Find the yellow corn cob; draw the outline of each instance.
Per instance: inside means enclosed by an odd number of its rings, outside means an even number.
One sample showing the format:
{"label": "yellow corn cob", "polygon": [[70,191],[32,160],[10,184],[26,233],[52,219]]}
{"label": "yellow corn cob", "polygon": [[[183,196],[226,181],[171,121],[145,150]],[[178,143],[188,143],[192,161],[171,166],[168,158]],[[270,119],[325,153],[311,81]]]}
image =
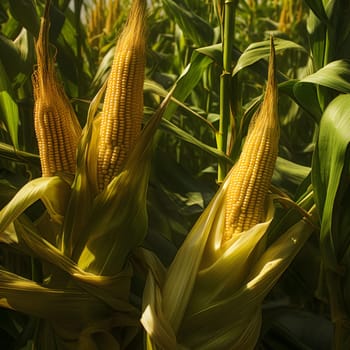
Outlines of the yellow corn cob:
{"label": "yellow corn cob", "polygon": [[223,241],[230,239],[233,235],[247,230],[263,220],[265,211],[265,200],[270,185],[273,172],[278,151],[279,133],[279,128],[277,110],[277,89],[275,75],[275,54],[272,38],[267,87],[264,100],[259,111],[253,117],[249,127],[247,137],[239,159],[232,170],[234,173],[228,186],[227,196],[225,202],[225,227]]}
{"label": "yellow corn cob", "polygon": [[36,43],[37,67],[32,77],[34,96],[34,117],[35,131],[38,144],[42,170],[42,176],[51,176],[58,172],[65,172],[74,174],[76,165],[76,151],[77,145],[81,132],[81,128],[73,109],[61,85],[59,84],[55,74],[54,65],[54,61],[49,54],[48,36],[49,26],[48,15],[49,1],[46,7],[45,14],[41,21],[41,25],[38,39]]}
{"label": "yellow corn cob", "polygon": [[101,125],[99,134],[97,164],[97,169],[98,186],[101,191],[106,187],[113,177],[119,173],[123,164],[134,145],[140,133],[143,114],[143,91],[145,60],[145,32],[144,28],[145,14],[145,0],[138,0],[134,2],[128,21],[116,45],[116,51],[107,85],[105,97],[101,115]]}

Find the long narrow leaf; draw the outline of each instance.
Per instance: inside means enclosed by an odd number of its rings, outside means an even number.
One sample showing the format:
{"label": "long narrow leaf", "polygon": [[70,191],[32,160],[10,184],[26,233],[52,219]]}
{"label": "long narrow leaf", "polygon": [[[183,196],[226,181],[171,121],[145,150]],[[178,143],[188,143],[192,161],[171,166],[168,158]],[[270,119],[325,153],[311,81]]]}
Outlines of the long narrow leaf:
{"label": "long narrow leaf", "polygon": [[315,198],[321,217],[321,251],[324,257],[324,261],[327,267],[337,271],[338,267],[337,254],[344,241],[344,237],[341,236],[342,232],[333,232],[333,222],[338,216],[335,202],[346,158],[350,155],[348,151],[350,140],[350,94],[339,96],[331,102],[325,111],[321,119],[319,136],[313,159],[312,176],[312,181],[315,193]]}
{"label": "long narrow leaf", "polygon": [[[248,48],[243,52],[236,65],[233,71],[232,75],[236,74],[241,70],[253,64],[262,59],[269,57],[270,51],[270,40],[265,40],[265,41],[254,43],[248,46]],[[279,38],[274,38],[274,42],[275,48],[276,53],[288,49],[294,49],[299,50],[307,54],[307,51],[300,45],[292,41]]]}
{"label": "long narrow leaf", "polygon": [[18,134],[19,118],[19,114],[18,107],[13,96],[12,92],[12,88],[7,74],[4,67],[0,59],[0,77],[1,75],[0,84],[0,119],[6,126],[12,142],[15,147],[18,148]]}
{"label": "long narrow leaf", "polygon": [[192,40],[198,47],[210,44],[213,42],[214,32],[211,26],[206,21],[189,9],[184,7],[182,3],[181,7],[181,1],[163,0],[165,10],[173,17],[186,36]]}
{"label": "long narrow leaf", "polygon": [[306,0],[306,2],[308,5],[318,18],[326,23],[328,22],[328,18],[325,11],[322,0]]}
{"label": "long narrow leaf", "polygon": [[321,69],[314,73],[302,79],[299,84],[307,83],[311,83],[321,85],[335,90],[344,93],[350,93],[350,60],[338,60],[330,63]]}
{"label": "long narrow leaf", "polygon": [[350,60],[338,60],[330,63],[324,67],[300,80],[290,80],[281,84],[279,88],[290,96],[309,113],[314,118],[316,122],[320,121],[322,114],[322,107],[319,100],[318,87],[321,86],[334,90],[335,92],[348,93],[350,92]]}
{"label": "long narrow leaf", "polygon": [[221,159],[228,162],[232,162],[232,160],[227,156],[221,152],[216,148],[208,145],[199,140],[185,131],[181,129],[174,124],[167,120],[163,120],[161,124],[161,127],[165,130],[174,134],[180,139],[193,145],[197,147],[207,153],[213,156]]}
{"label": "long narrow leaf", "polygon": [[[208,57],[195,51],[194,51],[191,57],[191,61],[176,82],[174,90],[172,96],[183,103],[198,83],[202,78],[204,72],[209,65],[213,61]],[[169,120],[178,107],[176,103],[170,102],[164,114],[163,118]]]}

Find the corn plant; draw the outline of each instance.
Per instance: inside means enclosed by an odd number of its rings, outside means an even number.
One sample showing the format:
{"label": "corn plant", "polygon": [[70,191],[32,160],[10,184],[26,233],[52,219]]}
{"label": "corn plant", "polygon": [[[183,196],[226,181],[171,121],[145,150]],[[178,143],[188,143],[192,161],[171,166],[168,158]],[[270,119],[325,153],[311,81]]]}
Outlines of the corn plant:
{"label": "corn plant", "polygon": [[[132,0],[123,2],[114,0],[7,0],[0,4],[0,204],[0,318],[1,346],[7,349],[255,349],[349,349],[349,207],[347,200],[349,189],[349,53],[348,2],[343,0],[267,1]],[[301,335],[299,323],[308,335]]]}

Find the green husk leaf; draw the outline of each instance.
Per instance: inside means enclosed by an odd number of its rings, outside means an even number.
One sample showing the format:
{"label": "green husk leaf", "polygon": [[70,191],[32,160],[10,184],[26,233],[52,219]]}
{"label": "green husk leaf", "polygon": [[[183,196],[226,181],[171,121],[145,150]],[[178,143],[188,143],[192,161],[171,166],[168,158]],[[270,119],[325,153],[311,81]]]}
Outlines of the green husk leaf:
{"label": "green husk leaf", "polygon": [[14,224],[18,238],[19,244],[19,248],[26,251],[30,255],[38,257],[43,262],[49,263],[48,271],[53,271],[52,282],[60,285],[66,285],[68,279],[72,279],[83,289],[96,296],[114,309],[125,312],[131,313],[135,313],[134,309],[128,302],[129,285],[132,272],[130,265],[126,264],[124,268],[119,273],[109,277],[105,276],[96,275],[83,271],[76,263],[66,256],[57,248],[51,243],[41,236],[38,228],[29,220],[22,216],[16,220]]}
{"label": "green husk leaf", "polygon": [[[211,338],[204,333],[199,335],[200,339],[196,341],[200,344],[209,344],[202,349],[213,349],[218,348],[220,344],[222,349],[230,348],[237,349],[253,349],[259,335],[260,329],[260,307],[263,300],[293,259],[310,235],[313,229],[309,224],[302,220],[285,233],[263,253],[257,262],[253,266],[251,271],[247,276],[246,281],[241,284],[242,287],[238,287],[235,292],[226,294],[226,298],[222,296],[201,308],[199,312],[194,312],[187,317],[186,322],[183,326],[186,331],[187,341],[195,344],[196,340],[189,334],[194,333],[195,329],[203,329],[210,319],[215,319],[217,324],[217,329],[222,331],[226,329],[227,334],[221,336],[220,343],[217,340],[210,345]],[[231,339],[236,331],[236,340],[233,344]],[[232,310],[229,316],[227,310]],[[197,346],[201,349],[203,345]],[[232,271],[228,267],[227,271]],[[228,272],[228,276],[232,275]],[[234,328],[235,332],[231,329]]]}
{"label": "green husk leaf", "polygon": [[0,212],[0,232],[4,231],[7,227],[9,225],[13,222],[29,207],[38,200],[41,200],[44,204],[50,215],[53,220],[59,223],[63,222],[66,206],[70,192],[70,188],[69,184],[57,176],[51,177],[38,178],[29,182],[20,189],[13,198]]}
{"label": "green husk leaf", "polygon": [[[202,305],[198,310],[186,311],[177,338],[184,348],[199,349],[253,349],[260,333],[261,311],[260,307],[263,300],[309,237],[313,229],[307,222],[302,220],[293,226],[262,254],[241,286],[236,289],[228,289],[216,299]],[[168,332],[170,325],[167,315],[165,315],[163,306],[165,301],[161,298],[163,289],[159,285],[155,285],[154,275],[150,274],[145,296],[147,300],[141,320],[154,346],[161,349],[164,344],[173,344],[176,339],[172,329]],[[232,274],[231,265],[227,265],[226,270],[227,280]],[[199,295],[188,300],[188,306],[193,309],[192,303]],[[211,275],[207,275],[208,283],[215,286],[215,282],[210,281]],[[182,348],[180,344],[169,347],[169,349],[175,349]],[[210,291],[206,291],[207,295],[211,296]],[[198,293],[202,292],[198,285]],[[215,327],[211,321],[215,319]],[[149,296],[154,292],[153,299]]]}
{"label": "green husk leaf", "polygon": [[302,220],[291,228],[269,247],[265,248],[265,235],[274,214],[274,208],[270,198],[265,220],[252,228],[222,245],[221,243],[224,220],[223,206],[229,177],[235,174],[231,171],[210,203],[196,223],[179,250],[164,279],[154,274],[158,267],[151,268],[145,290],[143,306],[144,310],[141,321],[149,336],[149,341],[155,349],[160,349],[166,344],[170,344],[169,349],[189,348],[194,349],[253,349],[260,333],[261,309],[262,301],[306,241],[313,229],[309,224]]}
{"label": "green husk leaf", "polygon": [[90,104],[87,121],[82,133],[77,152],[77,166],[75,178],[72,187],[72,191],[65,218],[62,239],[62,248],[66,255],[74,257],[73,250],[80,244],[84,244],[86,237],[84,234],[84,227],[91,214],[93,199],[97,191],[97,183],[96,172],[94,168],[96,159],[96,147],[98,132],[98,117],[96,117],[99,105],[106,88],[106,81]]}
{"label": "green husk leaf", "polygon": [[0,270],[0,293],[1,297],[0,302],[0,306],[20,311],[33,316],[48,319],[54,321],[63,321],[72,325],[80,324],[86,322],[91,318],[107,313],[107,307],[101,301],[81,290],[57,289],[53,289],[41,286],[37,283],[4,270]]}
{"label": "green husk leaf", "polygon": [[[49,343],[51,348],[64,349],[96,349],[96,340],[93,336],[97,334],[105,337],[97,345],[107,344],[109,349],[119,349],[119,341],[112,336],[113,328],[128,327],[138,329],[138,324],[136,314],[115,309],[101,300],[100,295],[96,295],[81,288],[55,288],[44,286],[4,270],[0,270],[0,306],[19,311],[46,321],[39,324],[37,343],[45,347]],[[52,331],[48,335],[47,330],[52,326]]]}
{"label": "green husk leaf", "polygon": [[[117,272],[124,266],[126,257],[131,250],[142,243],[147,229],[147,221],[146,200],[149,176],[151,165],[150,161],[152,153],[153,137],[171,96],[170,92],[151,120],[144,129],[129,157],[123,170],[119,175],[114,178],[104,191],[96,196],[94,200],[90,218],[87,222],[83,235],[87,238],[85,243],[76,249],[77,254],[81,250],[78,261],[79,266],[92,272],[100,274],[113,274]],[[102,251],[106,254],[96,253]]]}

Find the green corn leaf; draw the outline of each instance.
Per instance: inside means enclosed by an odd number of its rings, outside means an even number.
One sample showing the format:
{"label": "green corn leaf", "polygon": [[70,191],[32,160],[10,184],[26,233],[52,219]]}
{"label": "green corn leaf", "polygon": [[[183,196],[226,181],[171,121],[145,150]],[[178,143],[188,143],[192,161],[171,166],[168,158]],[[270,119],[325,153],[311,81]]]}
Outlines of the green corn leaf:
{"label": "green corn leaf", "polygon": [[112,65],[113,58],[115,53],[115,47],[112,47],[107,51],[103,57],[99,66],[98,67],[94,77],[92,83],[91,82],[92,87],[102,86],[105,81],[107,80],[108,74]]}
{"label": "green corn leaf", "polygon": [[167,130],[165,131],[170,132],[178,137],[178,138],[195,146],[209,154],[215,157],[222,159],[227,162],[232,163],[231,159],[216,148],[215,148],[204,143],[196,138],[185,131],[181,129],[174,124],[169,121],[164,119],[161,124],[162,129]]}
{"label": "green corn leaf", "polygon": [[[270,40],[265,40],[265,41],[254,43],[249,45],[247,49],[243,52],[238,61],[233,71],[232,75],[236,74],[243,69],[257,62],[262,59],[268,58],[270,53]],[[292,41],[279,38],[274,38],[274,42],[275,48],[276,53],[283,51],[287,49],[294,49],[299,50],[307,54],[307,51],[300,45]]]}
{"label": "green corn leaf", "polygon": [[15,18],[35,36],[39,33],[39,18],[37,14],[35,5],[33,0],[9,0],[11,12],[14,18]]}
{"label": "green corn leaf", "polygon": [[[307,28],[310,39],[310,44],[313,60],[314,69],[317,70],[321,68],[327,64],[326,49],[328,40],[327,37],[327,25],[323,20],[323,22],[311,11],[307,20]],[[321,0],[317,0],[313,2],[321,2]],[[321,3],[322,9],[323,7]]]}
{"label": "green corn leaf", "polygon": [[349,58],[350,56],[350,25],[348,21],[344,20],[339,20],[339,18],[346,18],[350,12],[350,3],[346,1],[338,1],[340,0],[334,2],[333,6],[331,5],[331,10],[329,16],[331,23],[329,27],[330,36],[330,47],[329,49],[332,60],[336,59]]}
{"label": "green corn leaf", "polygon": [[311,83],[324,86],[335,90],[339,92],[346,93],[350,93],[350,60],[338,60],[330,63],[316,72],[302,79],[299,84],[306,83]]}
{"label": "green corn leaf", "polygon": [[281,83],[279,86],[280,91],[285,93],[293,99],[293,100],[304,108],[317,123],[320,119],[322,114],[322,110],[318,98],[317,88],[315,85],[306,83],[298,85],[299,81],[295,80],[291,80]]}
{"label": "green corn leaf", "polygon": [[339,269],[338,263],[339,263],[338,257],[339,251],[347,241],[346,237],[342,237],[342,231],[333,231],[335,221],[340,213],[337,212],[336,199],[340,184],[342,174],[346,160],[349,156],[348,148],[350,141],[350,94],[344,94],[339,96],[332,101],[327,108],[322,116],[317,144],[313,158],[312,175],[312,182],[315,193],[315,200],[320,213],[321,223],[321,231],[320,235],[321,243],[321,250],[327,267],[337,272]]}
{"label": "green corn leaf", "polygon": [[5,144],[7,143],[0,142],[0,151],[1,157],[17,162],[27,164],[25,163],[30,163],[35,167],[40,167],[40,159],[38,155],[23,151],[17,150],[11,145]]}
{"label": "green corn leaf", "polygon": [[[212,129],[213,132],[216,132],[216,130],[213,126],[207,119],[203,117],[198,113],[193,110],[185,104],[182,102],[173,97],[172,96],[171,101],[175,103],[184,110],[194,117],[200,120],[203,124]],[[168,91],[166,90],[160,85],[153,81],[147,80],[146,80],[144,84],[144,90],[147,91],[153,92],[162,97],[166,97],[168,95]],[[168,125],[167,121],[163,123],[164,119],[163,118],[162,123]],[[171,123],[170,120],[169,123]]]}
{"label": "green corn leaf", "polygon": [[12,91],[12,87],[8,76],[3,65],[0,59],[0,76],[2,77],[0,80],[0,112],[1,120],[6,126],[8,132],[11,138],[11,140],[16,149],[18,147],[18,136],[19,118],[19,114],[18,107],[14,99]]}
{"label": "green corn leaf", "polygon": [[273,176],[273,183],[278,183],[282,186],[285,181],[289,181],[294,184],[298,185],[310,174],[311,168],[297,164],[281,157],[277,157],[275,170]]}
{"label": "green corn leaf", "polygon": [[25,66],[25,61],[21,55],[19,48],[10,40],[4,36],[0,34],[0,57],[6,71],[12,82],[16,76],[21,72],[26,72]]}
{"label": "green corn leaf", "polygon": [[8,19],[9,18],[7,13],[6,12],[5,8],[1,5],[0,6],[0,24],[1,24],[5,23]]}
{"label": "green corn leaf", "polygon": [[[269,51],[265,51],[265,49],[258,49],[262,51],[260,52],[261,53],[256,52],[257,55],[254,58],[255,53],[245,53],[247,60],[245,63],[243,62],[244,67],[240,68],[242,69],[249,66],[251,69],[265,78],[267,75],[268,66],[268,62],[262,59],[269,57]],[[196,51],[208,57],[213,60],[215,64],[222,67],[222,43],[196,49]],[[232,47],[232,55],[233,61],[238,62],[242,56],[242,52],[235,47]],[[287,77],[279,71],[277,73],[277,81],[288,83]],[[282,45],[277,49],[283,50],[287,48]],[[278,42],[283,39],[276,38],[273,40]],[[301,50],[306,52],[306,50],[300,47]],[[244,66],[246,62],[248,65]],[[237,74],[238,70],[234,73]],[[263,54],[260,56],[262,52]]]}
{"label": "green corn leaf", "polygon": [[321,120],[323,105],[322,107],[318,88],[322,87],[328,88],[333,95],[339,93],[350,93],[350,85],[349,81],[350,75],[350,60],[338,60],[330,63],[324,67],[300,80],[292,80],[284,82],[279,85],[280,90],[286,93],[307,111],[314,119],[317,123]]}
{"label": "green corn leaf", "polygon": [[[194,51],[191,57],[191,61],[177,80],[175,86],[172,96],[177,100],[183,103],[198,83],[202,78],[204,72],[212,61],[209,57]],[[163,119],[170,119],[175,112],[178,106],[175,102],[170,102],[169,105],[164,113]]]}
{"label": "green corn leaf", "polygon": [[[208,46],[198,48],[196,51],[211,58],[214,62],[221,66],[222,66],[222,44],[220,43],[218,44],[216,44]],[[233,51],[237,54],[233,56],[237,60],[240,55],[240,53],[236,52],[236,50]]]}
{"label": "green corn leaf", "polygon": [[176,22],[182,30],[185,36],[191,39],[197,47],[204,46],[213,42],[214,32],[211,26],[207,22],[192,11],[188,8],[185,8],[184,4],[181,4],[181,1],[163,0],[165,10],[174,18]]}
{"label": "green corn leaf", "polygon": [[90,49],[87,44],[85,34],[82,28],[80,28],[81,24],[70,7],[65,10],[64,14],[53,5],[50,15],[50,19],[52,24],[52,30],[50,30],[52,43],[57,47],[57,61],[60,71],[64,77],[66,82],[69,82],[66,87],[68,95],[73,96],[77,96],[82,91],[89,88],[92,69],[89,67],[91,55]]}
{"label": "green corn leaf", "polygon": [[18,148],[18,131],[19,113],[17,105],[11,96],[7,91],[0,91],[0,104],[1,114],[3,117],[6,126],[11,137],[11,141],[16,148]]}
{"label": "green corn leaf", "polygon": [[306,0],[306,2],[307,4],[318,18],[326,23],[328,22],[328,17],[327,17],[325,9],[323,5],[323,1],[321,0]]}

